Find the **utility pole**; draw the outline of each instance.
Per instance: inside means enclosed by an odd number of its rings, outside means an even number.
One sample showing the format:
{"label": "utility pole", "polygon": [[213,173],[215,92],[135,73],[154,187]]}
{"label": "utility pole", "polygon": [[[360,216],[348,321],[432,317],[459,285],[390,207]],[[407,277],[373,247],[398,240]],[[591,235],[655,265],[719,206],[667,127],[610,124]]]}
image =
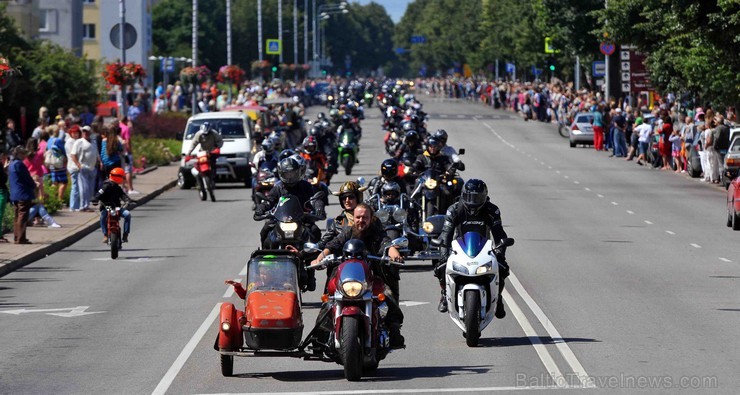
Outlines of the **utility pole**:
{"label": "utility pole", "polygon": [[[119,32],[120,32],[121,63],[126,64],[126,52],[124,36],[125,28],[126,24],[125,17],[125,0],[119,0],[119,14],[121,21]],[[126,106],[127,106],[126,90],[127,88],[125,84],[121,84],[121,112],[120,117],[126,116],[127,112]]]}
{"label": "utility pole", "polygon": [[279,33],[278,38],[280,42],[280,44],[279,63],[283,64],[283,39],[282,16],[282,0],[278,0],[278,27]]}
{"label": "utility pole", "polygon": [[[298,0],[294,0],[293,9],[293,31],[294,35],[293,39],[294,59],[294,64],[297,68],[298,62],[298,21],[297,16],[298,8],[297,6]],[[296,77],[298,72],[296,67],[295,74]]]}
{"label": "utility pole", "polygon": [[226,15],[227,21],[226,19],[227,29],[227,64],[230,65],[232,64],[232,37],[231,14],[231,0],[226,0]]}
{"label": "utility pole", "polygon": [[[193,0],[192,33],[192,67],[195,68],[198,64],[197,60],[198,48],[198,0]],[[193,86],[191,98],[192,102],[191,106],[192,108],[192,114],[195,115],[196,113],[197,101],[197,88],[198,90],[197,78]]]}
{"label": "utility pole", "polygon": [[262,46],[263,41],[262,28],[262,0],[257,0],[258,14],[258,42],[259,60],[263,62],[263,50]]}
{"label": "utility pole", "polygon": [[[610,91],[610,82],[609,73],[610,75],[609,66],[609,55],[605,55],[605,101],[608,105],[609,101]],[[608,9],[608,0],[605,0],[605,8]]]}
{"label": "utility pole", "polygon": [[308,0],[304,0],[304,64],[308,64]]}

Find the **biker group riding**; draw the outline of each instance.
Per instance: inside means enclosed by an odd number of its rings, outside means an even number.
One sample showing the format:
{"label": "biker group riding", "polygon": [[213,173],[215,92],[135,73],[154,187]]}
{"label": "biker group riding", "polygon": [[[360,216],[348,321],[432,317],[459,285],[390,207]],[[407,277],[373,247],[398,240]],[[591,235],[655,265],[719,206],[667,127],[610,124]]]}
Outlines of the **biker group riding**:
{"label": "biker group riding", "polygon": [[[431,132],[426,129],[428,119],[421,102],[394,81],[384,83],[355,81],[335,88],[328,96],[328,116],[321,111],[315,121],[308,121],[308,133],[297,133],[291,140],[303,143],[286,147],[280,136],[265,135],[251,164],[254,220],[266,221],[260,233],[261,248],[251,253],[245,285],[227,279],[245,305],[222,303],[215,349],[220,353],[222,374],[232,376],[234,357],[283,356],[340,363],[347,379],[354,382],[378,367],[379,362],[395,350],[406,348],[401,331],[404,317],[400,307],[400,271],[406,261],[430,260],[441,289],[438,311],[448,314],[463,333],[469,346],[476,346],[482,330],[495,318],[502,319],[505,315],[501,294],[509,271],[504,252],[513,242],[504,231],[499,208],[489,200],[487,184],[479,179],[463,180],[459,173],[466,168],[460,157],[464,152],[447,145],[448,133],[441,129]],[[365,107],[375,102],[383,116],[384,142],[388,158],[381,162],[378,175],[366,184],[364,178],[343,183],[332,193],[329,186],[340,165],[348,176],[358,161]],[[322,307],[307,336],[303,338],[302,293],[317,290],[315,270],[327,269],[327,279],[321,290]],[[325,220],[330,194],[338,197],[342,211],[337,217],[328,219],[324,235],[316,222]],[[216,142],[203,149],[209,151],[218,146]]]}

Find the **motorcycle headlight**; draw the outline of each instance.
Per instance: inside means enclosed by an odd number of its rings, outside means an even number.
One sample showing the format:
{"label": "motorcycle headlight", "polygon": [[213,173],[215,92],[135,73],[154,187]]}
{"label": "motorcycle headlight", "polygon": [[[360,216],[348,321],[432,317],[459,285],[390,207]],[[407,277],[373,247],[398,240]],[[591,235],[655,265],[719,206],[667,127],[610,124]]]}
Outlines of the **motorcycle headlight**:
{"label": "motorcycle headlight", "polygon": [[475,274],[484,274],[489,272],[492,271],[492,265],[490,262],[478,267],[476,270]]}
{"label": "motorcycle headlight", "polygon": [[390,215],[388,211],[384,210],[378,210],[380,211],[376,212],[376,217],[383,223],[387,222],[390,217]]}
{"label": "motorcycle headlight", "polygon": [[329,96],[326,98],[330,101],[333,100],[333,96],[329,95],[331,96]]}
{"label": "motorcycle headlight", "polygon": [[453,265],[453,270],[460,273],[467,274],[465,275],[469,274],[469,272],[467,266],[457,262],[454,262]]}
{"label": "motorcycle headlight", "polygon": [[282,230],[287,238],[291,238],[294,237],[294,234],[298,227],[298,224],[294,222],[281,222],[279,225],[281,230]]}
{"label": "motorcycle headlight", "polygon": [[310,182],[312,185],[316,185],[318,183],[318,179],[317,177],[313,177]]}
{"label": "motorcycle headlight", "polygon": [[191,170],[191,174],[195,177],[197,177],[199,173],[199,171],[194,167],[192,167]]}
{"label": "motorcycle headlight", "polygon": [[405,209],[399,208],[393,213],[393,217],[397,222],[401,223],[405,222],[405,221],[407,217],[407,213]]}
{"label": "motorcycle headlight", "polygon": [[362,292],[364,288],[363,284],[358,281],[347,281],[342,284],[342,290],[345,296],[350,297],[355,297],[359,296]]}
{"label": "motorcycle headlight", "polygon": [[393,139],[397,139],[398,136],[397,136],[396,132],[392,132],[391,134],[391,138]]}
{"label": "motorcycle headlight", "polygon": [[428,179],[424,182],[425,187],[429,189],[433,189],[437,187],[437,181],[434,179],[430,179],[432,178]]}
{"label": "motorcycle headlight", "polygon": [[422,226],[422,229],[427,233],[433,233],[434,229],[434,225],[430,222],[424,222]]}

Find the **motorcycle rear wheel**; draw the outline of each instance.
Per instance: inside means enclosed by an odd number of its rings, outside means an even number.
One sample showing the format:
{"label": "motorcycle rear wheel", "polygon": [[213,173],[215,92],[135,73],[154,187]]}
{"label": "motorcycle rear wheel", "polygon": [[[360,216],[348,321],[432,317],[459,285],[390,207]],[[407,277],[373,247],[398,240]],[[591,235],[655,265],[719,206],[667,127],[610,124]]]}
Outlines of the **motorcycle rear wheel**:
{"label": "motorcycle rear wheel", "polygon": [[359,320],[353,316],[347,316],[342,319],[340,351],[340,356],[344,366],[345,378],[349,381],[358,381],[361,379],[363,367],[363,357],[362,346],[359,334]]}
{"label": "motorcycle rear wheel", "polygon": [[477,347],[480,336],[480,312],[481,304],[479,292],[473,290],[465,291],[464,304],[465,315],[464,319],[466,331],[466,344],[470,347]]}
{"label": "motorcycle rear wheel", "polygon": [[111,253],[111,258],[116,260],[119,254],[119,245],[120,245],[119,241],[120,237],[118,233],[112,232],[109,236],[109,241]]}
{"label": "motorcycle rear wheel", "polygon": [[233,376],[233,365],[234,357],[230,355],[220,355],[221,372],[224,377],[229,377]]}

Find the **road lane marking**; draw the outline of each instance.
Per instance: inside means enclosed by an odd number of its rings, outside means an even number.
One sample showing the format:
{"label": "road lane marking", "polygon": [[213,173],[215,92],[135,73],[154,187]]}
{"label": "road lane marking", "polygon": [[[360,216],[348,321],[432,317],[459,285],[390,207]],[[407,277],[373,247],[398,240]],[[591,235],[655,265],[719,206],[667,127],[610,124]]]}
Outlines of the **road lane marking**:
{"label": "road lane marking", "polygon": [[[565,379],[549,352],[529,321],[521,310],[508,291],[504,288],[502,295],[514,316],[530,341],[552,379],[554,383],[562,384],[567,386]],[[511,273],[510,278],[514,275]]]}
{"label": "road lane marking", "polygon": [[[233,295],[235,291],[233,286],[229,285],[226,291],[223,296],[223,298],[231,298]],[[239,280],[241,279],[237,278],[232,281],[239,282],[241,281]]]}
{"label": "road lane marking", "polygon": [[618,206],[618,203],[613,201],[610,203],[615,206]]}
{"label": "road lane marking", "polygon": [[591,191],[591,189],[587,187],[584,187],[584,190],[587,191]]}
{"label": "road lane marking", "polygon": [[573,183],[577,185],[581,183],[578,181],[573,181]]}
{"label": "road lane marking", "polygon": [[195,333],[157,386],[152,393],[152,395],[160,395],[165,394],[179,372],[207,331],[219,314],[221,303],[217,303],[204,321]]}
{"label": "road lane marking", "polygon": [[602,198],[604,198],[604,195],[600,194],[597,194],[597,197]]}
{"label": "road lane marking", "polygon": [[695,248],[699,249],[703,248],[699,245],[694,243],[691,243],[690,245]]}
{"label": "road lane marking", "polygon": [[666,230],[666,234],[667,233],[671,235],[675,235],[675,233],[669,230]]}
{"label": "road lane marking", "polygon": [[400,306],[404,306],[409,307],[427,304],[430,302],[407,301],[402,301],[398,303]]}
{"label": "road lane marking", "polygon": [[650,222],[652,221],[646,220],[643,222],[649,225],[651,225],[654,223]]}
{"label": "road lane marking", "polygon": [[726,258],[720,257],[719,258],[719,259],[725,262],[729,263],[733,262],[732,261]]}
{"label": "road lane marking", "polygon": [[634,211],[628,210],[626,212],[631,215],[633,215],[636,213],[632,212]]}
{"label": "road lane marking", "polygon": [[248,267],[249,263],[247,262],[244,267],[240,272],[238,275],[241,276],[245,276],[247,275]]}
{"label": "road lane marking", "polygon": [[[573,352],[549,319],[525,289],[513,272],[511,272],[509,278],[510,283],[514,286],[514,288],[535,315],[545,329],[564,358],[581,382],[581,385],[585,388],[595,388],[595,385]],[[507,297],[507,304],[509,299]]]}
{"label": "road lane marking", "polygon": [[[566,389],[565,387],[549,386],[504,386],[500,387],[474,387],[452,388],[428,388],[406,389],[394,389],[352,390],[325,391],[289,392],[274,392],[252,393],[223,393],[213,394],[209,393],[206,395],[352,395],[375,394],[398,394],[421,393],[449,393],[478,392],[482,393],[496,391],[505,391],[558,390]],[[570,388],[581,388],[571,386]]]}

